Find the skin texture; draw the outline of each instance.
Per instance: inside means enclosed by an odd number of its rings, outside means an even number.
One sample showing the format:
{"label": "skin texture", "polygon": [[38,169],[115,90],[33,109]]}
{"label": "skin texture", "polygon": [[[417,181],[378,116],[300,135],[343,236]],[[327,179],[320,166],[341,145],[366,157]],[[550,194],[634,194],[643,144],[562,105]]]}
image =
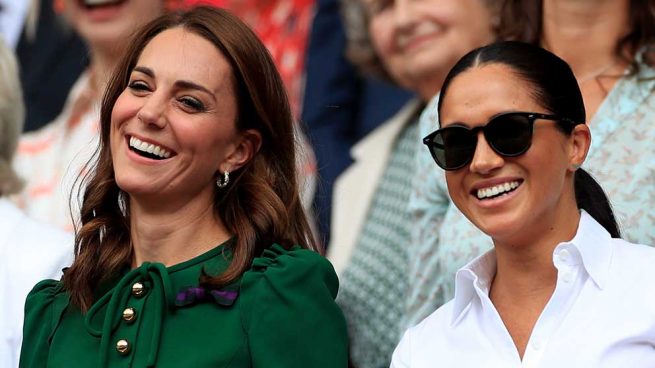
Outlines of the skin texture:
{"label": "skin texture", "polygon": [[365,0],[366,6],[370,17],[369,30],[374,47],[393,79],[402,86],[419,94],[422,99],[426,101],[437,93],[448,71],[462,55],[474,48],[492,41],[491,13],[483,0]]}
{"label": "skin texture", "polygon": [[[558,274],[552,262],[552,252],[560,242],[572,239],[577,229],[579,214],[574,194],[573,179],[575,168],[583,162],[590,144],[589,128],[585,125],[577,125],[570,137],[561,132],[552,121],[536,120],[531,148],[523,155],[509,158],[500,156],[491,149],[480,131],[475,156],[469,165],[459,170],[445,172],[450,195],[456,205],[468,219],[493,239],[496,252],[497,269],[489,295],[517,347],[518,354],[522,357],[532,329],[554,290]],[[533,98],[531,85],[518,77],[507,67],[498,63],[469,69],[455,78],[444,96],[440,117],[443,127],[458,124],[474,127],[484,125],[496,114],[513,111],[550,113]],[[521,185],[512,192],[494,199],[480,200],[474,195],[478,189],[516,180]]]}
{"label": "skin texture", "polygon": [[128,37],[134,29],[164,12],[164,0],[127,0],[117,4],[93,9],[85,7],[82,0],[66,0],[64,4],[64,16],[89,45],[90,48],[115,48],[120,45],[120,41]]}
{"label": "skin texture", "polygon": [[83,39],[89,50],[90,63],[89,67],[90,81],[90,87],[99,97],[119,57],[125,42],[136,29],[164,13],[164,0],[126,0],[113,5],[109,5],[92,9],[85,6],[82,0],[64,0],[63,14],[66,19]]}
{"label": "skin texture", "polygon": [[[535,235],[546,232],[561,214],[572,208],[576,208],[574,199],[570,158],[572,154],[569,140],[551,121],[536,120],[532,145],[524,155],[512,158],[503,157],[495,153],[488,145],[480,131],[478,138],[478,145],[472,161],[466,168],[446,173],[449,191],[456,205],[474,224],[498,241],[512,243],[523,243]],[[504,66],[498,65],[471,68],[454,79],[444,99],[441,112],[442,128],[457,123],[472,127],[484,125],[494,116],[504,112],[519,111],[549,113],[532,98],[529,85]],[[510,181],[517,181],[521,184],[514,192],[496,199],[478,200],[474,193],[479,189]],[[532,229],[529,234],[526,229]]]}
{"label": "skin texture", "polygon": [[604,99],[628,66],[627,62],[616,57],[615,52],[618,40],[628,33],[631,27],[629,18],[630,0],[543,0],[543,46],[564,59],[571,67],[579,81],[585,104],[588,121],[592,119]]}
{"label": "skin texture", "polygon": [[[138,265],[144,259],[175,263],[169,259],[189,259],[230,236],[213,210],[216,187],[215,180],[219,173],[237,170],[250,160],[259,147],[261,138],[256,131],[238,131],[236,127],[237,105],[231,68],[224,56],[207,40],[180,27],[161,32],[145,47],[130,77],[128,86],[116,101],[112,114],[110,140],[116,182],[129,196],[132,225],[132,238]],[[163,147],[171,153],[170,157],[162,160],[142,157],[128,147],[130,136]],[[180,248],[179,244],[199,244],[198,249]],[[187,237],[194,241],[184,241]]]}

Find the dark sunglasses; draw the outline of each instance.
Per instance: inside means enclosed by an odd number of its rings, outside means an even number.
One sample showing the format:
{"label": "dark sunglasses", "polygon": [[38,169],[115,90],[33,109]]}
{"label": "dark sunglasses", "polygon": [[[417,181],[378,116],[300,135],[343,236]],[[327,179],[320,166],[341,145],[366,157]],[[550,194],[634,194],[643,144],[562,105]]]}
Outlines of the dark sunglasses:
{"label": "dark sunglasses", "polygon": [[473,158],[477,145],[478,131],[482,131],[487,142],[493,150],[501,156],[512,157],[521,155],[527,151],[531,145],[535,120],[540,119],[555,121],[562,125],[570,127],[580,124],[568,119],[546,114],[523,112],[510,112],[494,116],[486,125],[473,128],[457,125],[450,126],[438,130],[430,134],[423,139],[423,143],[428,147],[432,156],[438,165],[445,170],[457,170],[467,165]]}

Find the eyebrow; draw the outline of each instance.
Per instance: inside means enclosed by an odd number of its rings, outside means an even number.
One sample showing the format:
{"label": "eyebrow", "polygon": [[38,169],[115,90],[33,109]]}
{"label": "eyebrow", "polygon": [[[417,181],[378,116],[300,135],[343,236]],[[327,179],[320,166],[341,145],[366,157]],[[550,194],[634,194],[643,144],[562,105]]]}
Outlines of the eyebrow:
{"label": "eyebrow", "polygon": [[[189,81],[185,80],[179,80],[175,82],[175,85],[184,89],[192,89],[199,90],[211,95],[215,95],[210,90],[201,85],[194,82]],[[155,78],[155,74],[153,70],[147,67],[140,66],[136,66],[133,70],[144,74],[152,78]]]}

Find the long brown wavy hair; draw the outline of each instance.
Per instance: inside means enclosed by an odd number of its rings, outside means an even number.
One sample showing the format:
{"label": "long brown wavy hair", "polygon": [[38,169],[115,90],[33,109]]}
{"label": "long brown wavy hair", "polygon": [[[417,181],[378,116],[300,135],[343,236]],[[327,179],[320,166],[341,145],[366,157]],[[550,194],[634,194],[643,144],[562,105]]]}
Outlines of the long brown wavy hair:
{"label": "long brown wavy hair", "polygon": [[[629,30],[623,37],[617,40],[615,47],[615,55],[620,59],[629,63],[630,67],[629,73],[634,76],[639,70],[639,65],[634,57],[637,52],[643,50],[644,63],[651,67],[655,67],[655,0],[630,0],[628,14]],[[542,21],[543,11],[543,0],[503,0],[501,6],[501,12],[499,30],[499,39],[521,41],[537,45],[541,43],[543,35],[543,25]]]}
{"label": "long brown wavy hair", "polygon": [[207,7],[198,7],[187,12],[171,13],[160,17],[141,28],[126,45],[125,53],[115,70],[104,95],[101,108],[101,135],[95,163],[83,181],[84,190],[80,220],[76,231],[74,264],[63,275],[64,288],[70,293],[72,302],[83,310],[87,310],[93,304],[98,286],[131,264],[133,253],[130,237],[130,211],[127,196],[116,184],[109,141],[112,109],[118,97],[127,86],[130,74],[144,48],[153,38],[164,30],[179,27],[207,39],[228,59],[232,69],[238,106],[238,114],[236,124],[238,130],[255,129],[262,135],[262,147],[247,164],[232,174],[228,187],[216,191],[214,203],[215,212],[236,239],[229,248],[233,258],[227,270],[219,275],[202,275],[200,282],[206,287],[219,288],[235,281],[250,268],[253,259],[274,241],[287,248],[295,245],[318,251],[305,214],[300,202],[295,165],[295,144],[292,116],[283,83],[268,51],[253,32],[240,20],[226,11]]}

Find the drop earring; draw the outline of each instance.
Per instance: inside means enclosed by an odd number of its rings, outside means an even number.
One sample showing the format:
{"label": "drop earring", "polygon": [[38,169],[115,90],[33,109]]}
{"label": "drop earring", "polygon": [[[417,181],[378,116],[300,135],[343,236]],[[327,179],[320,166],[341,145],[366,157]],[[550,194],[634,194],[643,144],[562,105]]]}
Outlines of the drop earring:
{"label": "drop earring", "polygon": [[229,181],[229,172],[227,171],[225,171],[222,176],[219,176],[216,180],[216,186],[220,189],[224,188],[228,185]]}

